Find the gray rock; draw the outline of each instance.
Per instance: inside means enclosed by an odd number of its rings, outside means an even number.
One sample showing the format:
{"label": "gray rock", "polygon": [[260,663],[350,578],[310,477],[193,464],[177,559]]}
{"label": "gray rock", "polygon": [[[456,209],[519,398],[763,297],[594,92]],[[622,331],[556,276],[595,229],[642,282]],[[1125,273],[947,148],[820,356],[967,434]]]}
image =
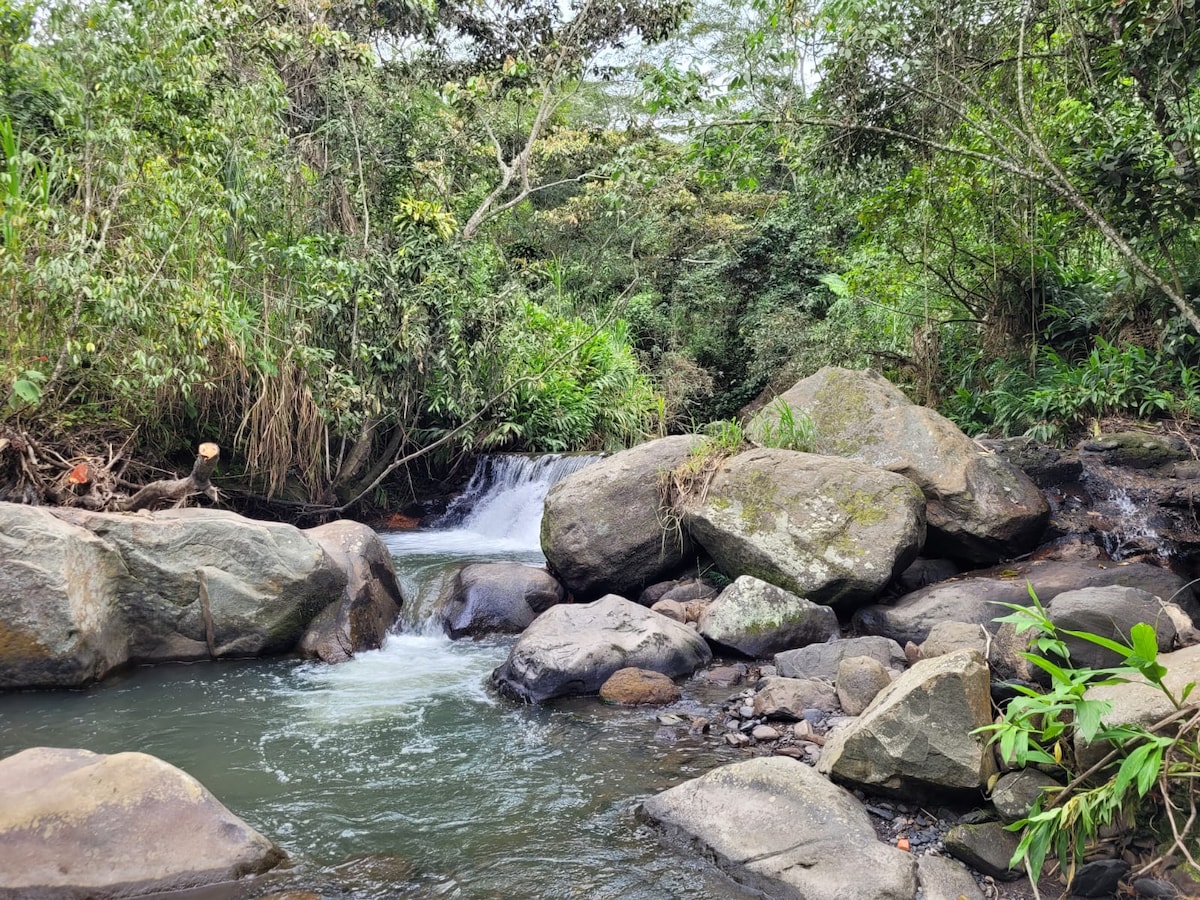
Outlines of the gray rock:
{"label": "gray rock", "polygon": [[992,722],[988,667],[975,651],[959,651],[933,659],[920,661],[883,690],[857,720],[830,733],[818,769],[843,782],[891,794],[925,799],[931,794],[973,793],[981,789],[995,770],[994,757],[983,738],[971,732]]}
{"label": "gray rock", "polygon": [[835,689],[827,683],[811,679],[798,679],[775,676],[762,679],[759,689],[755,695],[751,713],[755,716],[779,719],[798,720],[803,719],[805,710],[834,711],[839,704]]}
{"label": "gray rock", "polygon": [[[1171,617],[1163,608],[1160,598],[1137,588],[1110,586],[1064,592],[1056,596],[1051,603],[1050,618],[1059,632],[1072,631],[1089,632],[1108,639],[1124,643],[1129,641],[1132,627],[1140,622],[1154,626],[1159,651],[1165,652],[1172,649],[1177,633]],[[1123,658],[1113,651],[1083,639],[1064,634],[1063,638],[1068,648],[1072,665],[1089,668],[1101,668],[1119,665]]]}
{"label": "gray rock", "polygon": [[753,658],[763,658],[779,651],[825,641],[838,634],[839,628],[836,615],[830,607],[814,603],[752,576],[741,576],[712,602],[699,620],[700,632],[709,641]]}
{"label": "gray rock", "polygon": [[918,858],[918,874],[923,900],[984,900],[984,894],[973,877],[963,864],[951,858],[927,854]]}
{"label": "gray rock", "polygon": [[651,606],[651,610],[681,623],[686,623],[687,619],[687,614],[685,606],[681,602],[670,600],[659,600]]}
{"label": "gray rock", "polygon": [[[817,434],[816,452],[856,460],[905,475],[919,485],[928,501],[929,547],[935,552],[977,563],[986,563],[1024,552],[1036,545],[1050,513],[1047,503],[1030,478],[995,454],[984,452],[952,423],[932,410],[913,404],[901,391],[877,373],[826,367],[792,387],[779,398],[795,411],[810,416]],[[750,427],[763,418],[777,418],[778,413],[769,407],[758,414]]]}
{"label": "gray rock", "polygon": [[1175,436],[1154,434],[1134,431],[1108,433],[1081,443],[1079,449],[1082,453],[1100,457],[1106,465],[1119,466],[1136,469],[1149,469],[1175,462],[1193,459],[1187,442]]}
{"label": "gray rock", "polygon": [[878,842],[867,813],[854,797],[815,773],[809,766],[779,756],[755,759],[722,767],[647,800],[638,813],[667,841],[704,855],[741,884],[770,896],[822,900],[912,900],[917,886],[913,856]]}
{"label": "gray rock", "polygon": [[984,626],[959,622],[941,622],[934,625],[925,641],[920,646],[920,658],[932,658],[962,649],[972,649],[987,657],[991,642],[989,634]]}
{"label": "gray rock", "polygon": [[648,669],[673,677],[688,675],[711,660],[712,654],[704,640],[690,628],[621,597],[609,595],[591,603],[555,605],[533,621],[514,645],[506,662],[493,672],[492,682],[506,694],[535,703],[558,697],[597,693],[606,680],[619,669],[633,667]]}
{"label": "gray rock", "polygon": [[0,897],[66,897],[113,898],[155,893],[232,881],[271,869],[286,857],[280,849],[231,813],[194,779],[163,761],[141,753],[97,754],[84,750],[34,747],[0,761],[0,853]]}
{"label": "gray rock", "polygon": [[541,546],[551,568],[577,600],[590,600],[607,593],[637,596],[644,587],[659,580],[682,564],[688,544],[682,531],[672,526],[660,503],[659,479],[685,461],[701,439],[694,436],[674,436],[649,442],[621,452],[570,475],[553,486],[547,495],[541,529]]}
{"label": "gray rock", "polygon": [[752,575],[819,603],[851,608],[871,599],[916,556],[924,540],[924,502],[919,490],[907,479],[860,463],[783,450],[751,450],[726,460],[713,478],[703,499],[687,503],[681,514],[686,528],[727,574]]}
{"label": "gray rock", "polygon": [[873,635],[810,645],[775,655],[775,664],[779,675],[792,678],[812,678],[832,681],[836,679],[838,667],[843,658],[855,656],[869,656],[888,668],[903,668],[907,665],[905,655],[901,646],[889,638]]}
{"label": "gray rock", "polygon": [[992,790],[992,802],[1004,822],[1012,823],[1026,817],[1037,799],[1042,795],[1044,789],[1063,786],[1050,776],[1035,769],[1024,769],[1019,771],[1006,773],[1000,776]]}
{"label": "gray rock", "polygon": [[1015,563],[970,577],[964,577],[937,584],[905,596],[893,604],[868,606],[855,612],[853,623],[860,633],[882,635],[892,638],[901,644],[924,642],[935,623],[951,621],[985,625],[992,631],[999,629],[994,619],[1009,612],[1002,604],[1031,605],[1028,589],[1030,584],[1044,605],[1052,605],[1054,598],[1062,593],[1083,588],[1116,585],[1139,588],[1166,600],[1186,584],[1182,578],[1164,569],[1142,563],[1119,565],[1097,561],[1033,561]]}
{"label": "gray rock", "polygon": [[1023,874],[1021,870],[1009,868],[1009,863],[1019,843],[1019,836],[997,822],[986,822],[978,824],[959,824],[952,827],[944,837],[944,845],[948,853],[981,873],[1004,880],[1015,880]]}
{"label": "gray rock", "polygon": [[890,684],[891,679],[887,669],[881,663],[870,657],[861,656],[844,658],[839,665],[836,682],[836,690],[840,705],[847,715],[858,716],[864,711],[881,691]]}
{"label": "gray rock", "polygon": [[308,626],[297,647],[302,656],[318,658],[327,663],[344,662],[360,651],[379,648],[398,615],[403,602],[390,553],[377,534],[366,525],[348,519],[305,530],[306,534],[323,547],[331,560],[342,568],[346,575],[346,585],[341,598],[328,605]]}
{"label": "gray rock", "polygon": [[460,569],[444,590],[439,602],[438,616],[446,633],[452,638],[471,637],[478,638],[493,634],[513,634],[522,632],[538,615],[564,599],[565,592],[562,585],[543,568],[529,566],[514,562],[472,563]]}
{"label": "gray rock", "polygon": [[221,510],[187,509],[135,514],[94,513],[76,509],[50,509],[3,503],[0,507],[0,689],[80,686],[128,662],[152,662],[263,655],[292,651],[309,623],[332,602],[344,599],[348,575],[314,539],[292,526],[251,520]]}

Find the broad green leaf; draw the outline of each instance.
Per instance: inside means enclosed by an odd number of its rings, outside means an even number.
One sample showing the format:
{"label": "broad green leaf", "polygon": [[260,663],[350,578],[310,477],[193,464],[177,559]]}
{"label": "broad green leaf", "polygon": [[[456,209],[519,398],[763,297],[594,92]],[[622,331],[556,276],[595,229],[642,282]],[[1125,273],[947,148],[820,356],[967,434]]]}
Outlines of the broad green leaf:
{"label": "broad green leaf", "polygon": [[1080,700],[1075,706],[1075,725],[1081,737],[1088,743],[1092,743],[1100,728],[1103,715],[1109,711],[1112,706],[1111,702],[1102,700]]}

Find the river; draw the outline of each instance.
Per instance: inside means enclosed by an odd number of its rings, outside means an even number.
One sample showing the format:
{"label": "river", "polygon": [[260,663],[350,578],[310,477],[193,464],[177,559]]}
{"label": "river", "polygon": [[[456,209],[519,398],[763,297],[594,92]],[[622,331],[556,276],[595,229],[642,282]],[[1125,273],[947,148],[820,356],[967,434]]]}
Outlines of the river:
{"label": "river", "polygon": [[[292,857],[293,867],[247,886],[203,892],[202,897],[251,898],[289,889],[334,898],[751,898],[707,864],[666,850],[634,820],[638,800],[734,758],[721,742],[657,724],[658,710],[618,709],[587,698],[536,707],[518,706],[489,693],[486,677],[506,656],[510,642],[451,642],[432,624],[433,603],[444,577],[466,561],[505,559],[541,563],[537,539],[542,499],[550,483],[583,460],[539,461],[513,456],[473,478],[474,498],[438,529],[386,534],[407,599],[402,622],[383,647],[337,667],[286,659],[133,668],[82,691],[16,693],[0,696],[0,756],[34,746],[79,747],[106,753],[135,750],[151,753],[191,773],[236,813],[281,845]],[[695,680],[685,683],[684,712],[724,697]]]}

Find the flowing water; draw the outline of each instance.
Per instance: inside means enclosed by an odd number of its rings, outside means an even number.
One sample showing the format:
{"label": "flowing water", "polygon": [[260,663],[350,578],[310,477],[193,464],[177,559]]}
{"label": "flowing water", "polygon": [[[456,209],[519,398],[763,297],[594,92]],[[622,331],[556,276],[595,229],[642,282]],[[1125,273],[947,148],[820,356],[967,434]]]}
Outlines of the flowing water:
{"label": "flowing water", "polygon": [[[654,711],[606,708],[592,698],[528,708],[499,699],[486,690],[487,675],[508,653],[505,643],[451,642],[426,626],[444,572],[474,558],[542,562],[536,539],[542,498],[551,479],[584,462],[526,462],[495,463],[493,473],[480,475],[479,498],[470,512],[440,530],[384,535],[395,556],[409,602],[403,629],[382,647],[337,667],[283,660],[148,667],[129,670],[89,690],[0,695],[0,756],[39,745],[78,747],[106,753],[135,749],[159,756],[195,776],[232,810],[285,847],[295,867],[233,892],[241,898],[287,889],[340,898],[456,897],[467,898],[749,898],[704,863],[665,850],[634,821],[636,801],[730,759],[720,743],[656,725]],[[695,698],[704,689],[691,683],[684,694]]]}

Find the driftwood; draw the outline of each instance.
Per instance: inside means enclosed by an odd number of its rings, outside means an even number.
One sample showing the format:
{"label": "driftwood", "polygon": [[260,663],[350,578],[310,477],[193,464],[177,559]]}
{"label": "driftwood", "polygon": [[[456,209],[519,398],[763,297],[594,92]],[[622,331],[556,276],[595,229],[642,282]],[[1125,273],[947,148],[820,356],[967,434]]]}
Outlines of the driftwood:
{"label": "driftwood", "polygon": [[118,511],[134,511],[153,508],[170,503],[178,503],[195,494],[204,494],[214,501],[218,499],[217,489],[211,484],[210,479],[219,457],[218,444],[207,442],[201,444],[191,473],[183,478],[158,480],[145,485],[132,496],[114,503],[112,508]]}

